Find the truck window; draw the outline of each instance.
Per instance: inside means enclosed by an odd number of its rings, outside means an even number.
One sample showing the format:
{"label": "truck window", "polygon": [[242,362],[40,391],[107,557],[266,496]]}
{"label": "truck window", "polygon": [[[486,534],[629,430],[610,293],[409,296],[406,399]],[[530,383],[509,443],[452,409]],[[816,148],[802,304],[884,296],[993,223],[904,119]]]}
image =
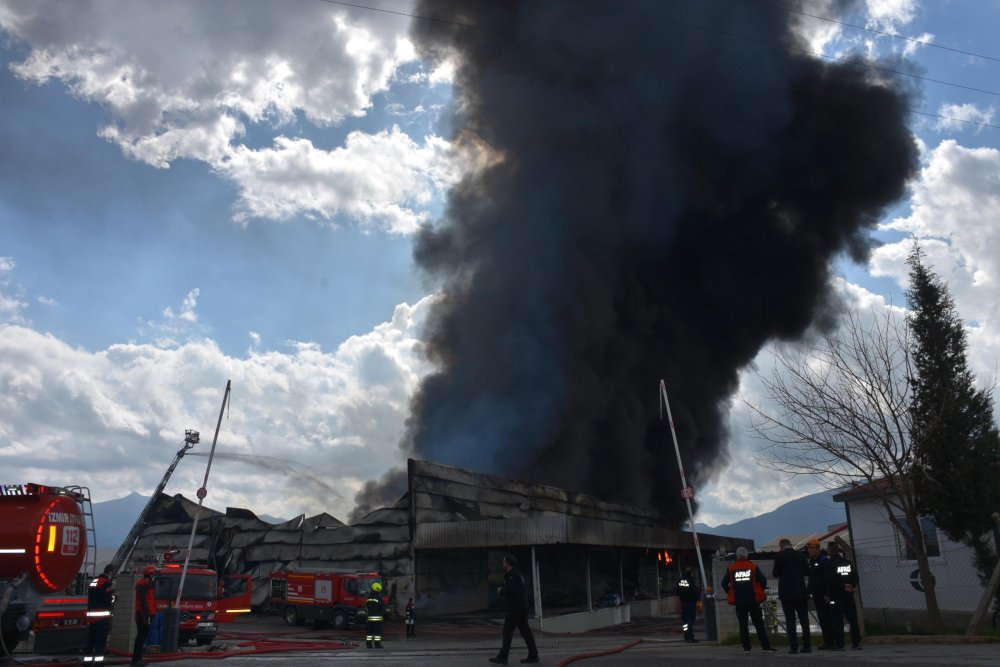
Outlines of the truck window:
{"label": "truck window", "polygon": [[358,580],[350,578],[345,578],[343,581],[344,590],[349,593],[353,595],[358,595]]}
{"label": "truck window", "polygon": [[[215,574],[188,574],[184,583],[183,600],[214,600],[218,598]],[[154,594],[157,599],[176,599],[180,578],[180,573],[161,574],[157,575],[154,584]]]}

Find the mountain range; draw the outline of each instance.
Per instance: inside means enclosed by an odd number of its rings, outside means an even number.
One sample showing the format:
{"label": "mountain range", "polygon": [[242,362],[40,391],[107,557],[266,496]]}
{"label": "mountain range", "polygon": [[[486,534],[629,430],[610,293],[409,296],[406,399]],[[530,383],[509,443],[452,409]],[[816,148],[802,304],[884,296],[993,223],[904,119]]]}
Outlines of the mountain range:
{"label": "mountain range", "polygon": [[757,547],[781,536],[820,532],[832,526],[846,524],[846,513],[843,503],[834,502],[833,498],[840,490],[827,490],[790,501],[769,512],[728,524],[712,526],[696,522],[696,527],[699,532],[752,539]]}

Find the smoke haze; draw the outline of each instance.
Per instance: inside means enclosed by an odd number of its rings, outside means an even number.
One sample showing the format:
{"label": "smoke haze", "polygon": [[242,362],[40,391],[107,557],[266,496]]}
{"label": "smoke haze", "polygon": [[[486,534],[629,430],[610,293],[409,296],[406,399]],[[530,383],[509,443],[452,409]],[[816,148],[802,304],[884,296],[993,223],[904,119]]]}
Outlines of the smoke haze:
{"label": "smoke haze", "polygon": [[414,20],[410,32],[425,59],[456,61],[454,128],[458,145],[489,145],[497,159],[489,168],[468,176],[452,190],[444,218],[420,230],[414,251],[418,265],[445,293],[429,320],[428,353],[440,370],[426,378],[414,399],[403,448],[420,458],[660,508],[678,522],[684,515],[668,426],[659,419],[657,385],[661,377],[667,384],[689,483],[702,483],[726,461],[726,418],[739,373],[769,339],[793,339],[836,309],[830,289],[831,261],[842,251],[862,259],[881,211],[900,196],[916,167],[917,151],[906,123],[910,93],[886,74],[843,62],[831,64],[784,47],[807,48],[790,29],[789,14],[753,3],[712,0],[665,2],[421,0],[414,13],[439,20]]}

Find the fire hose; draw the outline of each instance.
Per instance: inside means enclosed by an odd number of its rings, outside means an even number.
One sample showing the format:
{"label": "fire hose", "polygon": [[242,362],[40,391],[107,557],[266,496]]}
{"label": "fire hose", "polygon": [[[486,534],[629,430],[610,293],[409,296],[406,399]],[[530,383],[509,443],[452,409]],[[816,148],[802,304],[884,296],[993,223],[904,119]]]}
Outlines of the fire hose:
{"label": "fire hose", "polygon": [[591,658],[600,657],[622,652],[642,642],[642,639],[637,639],[620,646],[605,650],[575,655],[566,658],[557,663],[556,667],[564,667],[576,661]]}

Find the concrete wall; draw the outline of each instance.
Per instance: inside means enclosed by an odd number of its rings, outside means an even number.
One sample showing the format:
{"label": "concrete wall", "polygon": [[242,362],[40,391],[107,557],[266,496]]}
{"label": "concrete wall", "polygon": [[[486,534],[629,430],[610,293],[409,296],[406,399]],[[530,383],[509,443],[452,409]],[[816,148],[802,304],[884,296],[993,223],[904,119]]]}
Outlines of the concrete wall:
{"label": "concrete wall", "polygon": [[540,624],[535,618],[530,621],[531,626],[546,632],[559,633],[579,633],[629,622],[631,618],[629,605],[597,609],[591,612],[582,612],[569,614],[542,619]]}

